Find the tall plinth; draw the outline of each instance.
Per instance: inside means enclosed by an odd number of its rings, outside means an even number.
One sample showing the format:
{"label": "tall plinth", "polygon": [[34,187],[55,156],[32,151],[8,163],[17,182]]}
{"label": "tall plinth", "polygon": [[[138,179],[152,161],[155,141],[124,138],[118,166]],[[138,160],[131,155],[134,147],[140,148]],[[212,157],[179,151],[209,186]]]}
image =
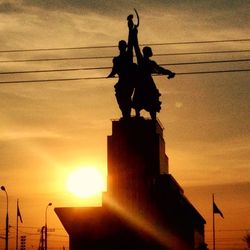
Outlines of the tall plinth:
{"label": "tall plinth", "polygon": [[163,129],[158,121],[132,118],[128,120],[112,121],[112,135],[108,136],[108,190],[103,196],[103,207],[65,208],[54,208],[57,214],[70,237],[70,250],[103,250],[107,249],[112,250],[134,249],[155,250],[167,249],[184,250],[204,249],[204,227],[205,221],[184,195],[184,191],[169,172],[168,158],[165,152],[165,143],[163,137]]}
{"label": "tall plinth", "polygon": [[153,195],[154,186],[157,178],[160,174],[168,174],[168,159],[165,153],[165,143],[163,137],[163,130],[160,124],[156,121],[140,119],[129,119],[131,120],[117,121],[112,121],[112,135],[108,137],[108,193],[114,198],[125,206],[129,206],[141,208],[145,206],[149,197]]}

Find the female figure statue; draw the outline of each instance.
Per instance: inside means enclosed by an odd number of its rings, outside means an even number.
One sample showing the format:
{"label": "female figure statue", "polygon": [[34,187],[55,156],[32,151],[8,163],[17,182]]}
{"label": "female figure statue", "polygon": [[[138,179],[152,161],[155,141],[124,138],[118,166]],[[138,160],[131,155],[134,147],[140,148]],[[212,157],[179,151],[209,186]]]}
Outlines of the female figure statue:
{"label": "female figure statue", "polygon": [[150,58],[153,54],[151,47],[144,47],[142,51],[143,55],[141,52],[138,41],[138,32],[137,27],[134,27],[133,32],[133,44],[137,58],[139,79],[135,86],[135,89],[132,102],[132,105],[136,112],[136,116],[139,117],[140,115],[140,110],[144,109],[149,112],[152,119],[155,120],[156,118],[156,113],[160,111],[161,107],[161,102],[158,100],[161,95],[154,82],[152,75],[153,73],[158,74],[164,75],[168,75],[168,79],[174,78],[175,73],[158,65],[156,62],[151,60]]}

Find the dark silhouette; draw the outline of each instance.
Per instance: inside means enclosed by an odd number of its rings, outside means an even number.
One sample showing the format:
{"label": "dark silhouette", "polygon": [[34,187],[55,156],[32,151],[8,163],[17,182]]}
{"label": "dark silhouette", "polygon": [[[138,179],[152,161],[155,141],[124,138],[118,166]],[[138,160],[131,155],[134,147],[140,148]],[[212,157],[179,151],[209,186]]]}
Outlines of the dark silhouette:
{"label": "dark silhouette", "polygon": [[247,246],[247,249],[250,249],[250,232],[246,233],[247,234],[243,237],[243,241],[246,242]]}
{"label": "dark silhouette", "polygon": [[174,78],[175,73],[158,65],[155,61],[150,60],[150,58],[153,54],[151,47],[144,47],[142,51],[143,55],[141,52],[138,41],[138,31],[135,25],[132,31],[133,39],[133,44],[135,51],[137,59],[138,67],[138,74],[139,72],[138,80],[135,87],[135,91],[133,97],[132,105],[136,112],[136,116],[140,118],[140,110],[144,109],[149,112],[152,119],[155,120],[156,118],[156,113],[160,111],[161,107],[161,102],[158,100],[161,95],[154,82],[152,75],[154,73],[164,75],[168,75],[168,79]]}
{"label": "dark silhouette", "polygon": [[[140,50],[138,40],[139,16],[135,8],[135,12],[138,20],[137,24],[134,24],[132,13],[127,18],[129,32],[128,39],[128,44],[123,40],[119,41],[118,47],[120,52],[118,56],[113,58],[113,67],[111,72],[107,77],[113,77],[117,74],[119,76],[119,80],[115,85],[115,93],[117,101],[122,113],[123,118],[131,118],[131,108],[133,107],[136,112],[136,117],[140,117],[140,111],[144,109],[149,112],[152,119],[156,120],[156,113],[160,111],[161,107],[161,102],[159,101],[160,93],[156,86],[152,77],[153,73],[165,75],[168,75],[168,79],[174,78],[175,74],[171,71],[161,67],[154,61],[150,60],[150,58],[153,54],[150,47],[143,47],[143,56]],[[133,63],[133,45],[135,50],[138,65]]]}
{"label": "dark silhouette", "polygon": [[125,121],[112,121],[112,134],[107,139],[107,159],[108,175],[107,179],[108,191],[104,193],[102,207],[78,207],[56,208],[55,211],[69,235],[70,250],[129,250],[206,250],[204,242],[204,228],[205,220],[185,196],[185,192],[175,179],[169,172],[168,163],[168,157],[165,151],[165,145],[163,133],[163,129],[158,121],[131,118]]}
{"label": "dark silhouette", "polygon": [[131,100],[134,89],[136,79],[135,78],[137,65],[133,63],[133,54],[132,35],[132,31],[136,26],[133,22],[133,15],[129,15],[127,18],[129,31],[128,44],[123,40],[119,41],[118,47],[120,52],[118,56],[113,58],[113,67],[111,72],[107,77],[113,77],[117,74],[119,76],[119,80],[115,85],[115,93],[117,101],[122,113],[123,118],[130,118],[131,114],[132,103]]}
{"label": "dark silhouette", "polygon": [[[204,225],[206,221],[184,195],[184,191],[175,179],[169,172],[168,157],[165,152],[165,144],[162,125],[156,120],[132,119],[112,121],[112,134],[107,137],[107,173],[107,192],[103,193],[101,207],[79,207],[55,208],[55,211],[69,235],[69,250],[89,249],[94,250],[123,250],[132,249],[155,250],[188,250],[192,249],[201,250],[207,250],[204,240]],[[119,81],[115,86],[117,100],[124,118],[130,117],[131,105],[131,98],[137,79],[138,83],[135,88],[134,101],[141,101],[136,108],[137,116],[142,108],[149,110],[152,118],[156,119],[156,112],[160,110],[159,93],[152,78],[151,73],[167,74],[170,78],[174,77],[174,73],[159,66],[148,58],[153,54],[149,47],[143,49],[143,57],[140,52],[137,36],[137,26],[133,22],[133,14],[127,17],[129,30],[128,49],[124,40],[119,42],[120,55],[114,58],[114,66],[109,77],[119,74]],[[139,70],[132,60],[132,46],[135,46]]]}
{"label": "dark silhouette", "polygon": [[208,250],[207,244],[204,242],[205,243],[200,243],[199,247],[195,249],[198,250]]}
{"label": "dark silhouette", "polygon": [[135,11],[137,18],[137,22],[136,26],[133,22],[133,16],[131,13],[127,18],[129,30],[133,30],[134,28],[138,28],[139,26],[139,17],[138,13],[136,9],[133,10]]}

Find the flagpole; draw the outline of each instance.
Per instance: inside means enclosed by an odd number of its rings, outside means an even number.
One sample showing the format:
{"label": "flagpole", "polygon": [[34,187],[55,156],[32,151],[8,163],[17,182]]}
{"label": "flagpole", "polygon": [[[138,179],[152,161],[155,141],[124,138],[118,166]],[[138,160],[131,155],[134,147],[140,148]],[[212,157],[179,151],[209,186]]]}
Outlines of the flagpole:
{"label": "flagpole", "polygon": [[1,190],[5,192],[6,196],[7,207],[6,208],[6,219],[5,223],[6,221],[5,228],[5,250],[8,250],[8,246],[9,232],[9,222],[8,209],[9,205],[7,204],[9,204],[8,199],[8,194],[6,188],[3,186],[1,186]]}
{"label": "flagpole", "polygon": [[213,250],[215,250],[215,223],[214,208],[214,194],[212,194],[212,206],[213,220]]}
{"label": "flagpole", "polygon": [[17,200],[17,207],[16,220],[16,250],[18,250],[18,198]]}

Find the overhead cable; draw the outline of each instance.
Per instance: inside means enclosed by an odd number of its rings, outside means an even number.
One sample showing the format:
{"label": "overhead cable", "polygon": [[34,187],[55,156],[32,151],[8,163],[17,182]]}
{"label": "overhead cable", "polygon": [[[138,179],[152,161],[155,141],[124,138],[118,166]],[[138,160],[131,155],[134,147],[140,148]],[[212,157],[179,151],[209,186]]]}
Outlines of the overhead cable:
{"label": "overhead cable", "polygon": [[[0,72],[0,75],[9,74],[18,74],[37,73],[41,73],[60,72],[78,71],[93,70],[99,70],[110,69],[113,67],[107,66],[103,67],[90,67],[70,68],[58,69],[38,70],[30,70],[16,71],[12,71]],[[161,66],[176,66],[187,65],[206,64],[212,64],[225,63],[244,62],[249,62],[250,60],[250,58],[246,58],[248,59],[241,59],[225,60],[205,61],[200,61],[186,62],[168,63],[158,64]]]}
{"label": "overhead cable", "polygon": [[[27,83],[37,83],[48,82],[46,83],[53,82],[58,82],[71,81],[90,80],[113,79],[112,78],[108,78],[104,76],[100,76],[102,77],[87,77],[69,78],[65,78],[47,79],[41,79],[27,80],[23,80],[5,81],[0,81],[0,84],[13,84],[18,83],[16,84]],[[176,75],[188,75],[207,74],[228,73],[245,72],[249,72],[250,70],[250,69],[233,69],[229,70],[225,70],[207,71],[201,71],[183,72],[176,72]],[[161,75],[155,75],[158,76],[163,76]]]}
{"label": "overhead cable", "polygon": [[[28,59],[24,59],[4,60],[0,60],[0,63],[14,63],[29,62],[33,62],[52,61],[58,61],[77,60],[82,60],[101,59],[111,59],[115,56],[107,55],[109,56],[90,56],[76,57],[72,57],[52,58],[48,58]],[[228,50],[224,51],[208,51],[192,52],[188,52],[168,53],[164,53],[154,54],[155,57],[166,56],[172,56],[191,55],[211,54],[230,53],[242,53],[250,52],[250,50]]]}
{"label": "overhead cable", "polygon": [[[6,50],[1,50],[0,53],[26,52],[45,51],[67,50],[73,50],[92,49],[100,49],[113,48],[118,46],[116,45],[102,45],[98,46],[89,46],[69,47],[65,47],[47,48],[27,49]],[[219,43],[238,42],[246,42],[250,41],[250,38],[244,38],[242,39],[228,39],[216,40],[196,41],[192,41],[174,42],[154,43],[140,44],[143,46],[147,45],[148,46],[158,46],[173,45],[177,45],[196,44],[215,43]]]}

